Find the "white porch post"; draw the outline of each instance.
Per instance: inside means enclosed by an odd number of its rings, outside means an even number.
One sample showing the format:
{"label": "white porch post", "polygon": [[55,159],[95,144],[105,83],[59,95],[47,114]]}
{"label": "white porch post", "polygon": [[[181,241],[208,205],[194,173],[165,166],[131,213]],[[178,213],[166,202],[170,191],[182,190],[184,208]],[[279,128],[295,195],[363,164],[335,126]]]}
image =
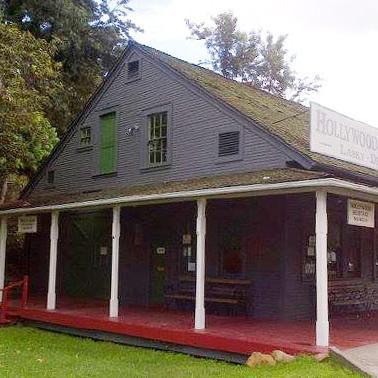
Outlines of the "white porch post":
{"label": "white porch post", "polygon": [[56,279],[57,257],[57,252],[59,232],[59,212],[54,210],[51,214],[50,239],[50,253],[49,272],[48,289],[47,306],[47,310],[54,310],[56,307]]}
{"label": "white porch post", "polygon": [[[6,251],[7,229],[7,220],[6,216],[1,218],[0,229],[0,289],[4,289],[5,279],[5,273]],[[3,292],[1,290],[0,292],[0,303],[2,300],[2,296]]]}
{"label": "white porch post", "polygon": [[317,191],[316,194],[316,269],[316,283],[317,305],[316,336],[316,346],[329,346],[329,330],[328,307],[328,283],[327,250],[327,234],[328,230],[327,217],[327,193],[324,191]]}
{"label": "white porch post", "polygon": [[119,305],[118,294],[119,268],[119,249],[120,227],[120,219],[121,207],[118,205],[113,207],[113,212],[112,235],[112,261],[111,284],[111,293],[109,315],[111,317],[118,317],[118,309]]}
{"label": "white porch post", "polygon": [[205,302],[204,298],[205,290],[205,246],[206,224],[206,199],[198,199],[197,202],[197,221],[196,225],[197,241],[197,245],[196,272],[196,290],[195,313],[195,329],[200,330],[205,328]]}

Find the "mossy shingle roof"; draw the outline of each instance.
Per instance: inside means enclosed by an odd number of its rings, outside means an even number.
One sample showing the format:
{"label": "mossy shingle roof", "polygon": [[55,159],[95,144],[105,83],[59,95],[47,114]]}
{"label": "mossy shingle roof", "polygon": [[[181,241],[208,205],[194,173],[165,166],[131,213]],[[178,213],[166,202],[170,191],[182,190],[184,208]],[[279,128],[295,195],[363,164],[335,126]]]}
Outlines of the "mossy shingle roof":
{"label": "mossy shingle roof", "polygon": [[298,103],[284,99],[246,84],[227,79],[222,76],[202,67],[184,61],[147,46],[139,45],[144,52],[168,65],[173,69],[204,89],[212,95],[252,120],[269,133],[276,136],[288,146],[293,148],[303,156],[309,158],[312,162],[327,166],[332,169],[339,169],[362,175],[367,175],[378,179],[378,171],[329,157],[310,151],[310,109]]}
{"label": "mossy shingle roof", "polygon": [[316,172],[291,168],[284,169],[276,169],[224,175],[218,175],[178,181],[167,182],[156,184],[150,184],[119,188],[112,188],[88,192],[74,192],[61,194],[33,196],[26,199],[22,199],[2,205],[0,205],[0,211],[5,210],[20,208],[26,209],[35,207],[74,203],[79,202],[103,199],[109,199],[121,197],[140,196],[157,194],[176,193],[187,191],[222,188],[248,185],[263,184],[271,184],[296,181],[305,181],[329,177],[331,175],[321,172]]}

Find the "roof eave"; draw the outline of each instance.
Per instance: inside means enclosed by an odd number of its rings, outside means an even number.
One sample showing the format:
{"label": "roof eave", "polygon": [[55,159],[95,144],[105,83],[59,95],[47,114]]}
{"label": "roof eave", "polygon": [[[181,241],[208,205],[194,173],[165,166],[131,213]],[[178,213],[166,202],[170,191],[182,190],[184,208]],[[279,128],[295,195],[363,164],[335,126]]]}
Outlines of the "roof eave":
{"label": "roof eave", "polygon": [[227,198],[231,197],[238,198],[248,196],[255,196],[285,194],[313,192],[321,190],[336,194],[352,196],[373,201],[378,203],[378,187],[371,187],[335,178],[322,178],[315,179],[286,182],[267,184],[257,184],[195,190],[163,193],[159,194],[135,195],[85,201],[27,208],[23,208],[11,209],[0,211],[1,216],[48,212],[53,211],[64,211],[78,209],[98,207],[109,207],[117,204],[126,206],[150,203],[175,202],[194,200],[201,198]]}

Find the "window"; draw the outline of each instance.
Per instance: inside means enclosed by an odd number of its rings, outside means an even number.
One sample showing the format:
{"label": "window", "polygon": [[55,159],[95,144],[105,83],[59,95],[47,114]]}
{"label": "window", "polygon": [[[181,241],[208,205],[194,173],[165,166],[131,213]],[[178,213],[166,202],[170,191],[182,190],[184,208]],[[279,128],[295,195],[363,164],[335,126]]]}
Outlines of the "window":
{"label": "window", "polygon": [[239,131],[233,131],[231,132],[224,132],[219,134],[218,145],[218,157],[225,157],[233,155],[239,155],[240,133]]}
{"label": "window", "polygon": [[54,184],[55,176],[55,172],[54,170],[50,170],[49,172],[48,170],[47,176],[47,180],[48,184]]}
{"label": "window", "polygon": [[127,75],[129,79],[139,77],[139,60],[134,60],[136,61],[132,61],[127,64]]}
{"label": "window", "polygon": [[115,171],[116,163],[116,112],[111,112],[100,117],[100,145],[99,168],[99,173],[104,174],[111,173]]}
{"label": "window", "polygon": [[155,113],[148,115],[148,157],[148,161],[150,165],[162,165],[167,163],[168,134],[168,111],[163,112]]}
{"label": "window", "polygon": [[347,203],[345,198],[334,196],[330,196],[328,203],[328,231],[327,246],[328,268],[328,275],[330,279],[345,278],[357,278],[361,277],[362,259],[363,256],[369,256],[373,242],[371,235],[365,233],[370,229],[350,225],[346,223]]}
{"label": "window", "polygon": [[80,147],[85,147],[91,145],[91,128],[89,127],[85,127],[80,129]]}

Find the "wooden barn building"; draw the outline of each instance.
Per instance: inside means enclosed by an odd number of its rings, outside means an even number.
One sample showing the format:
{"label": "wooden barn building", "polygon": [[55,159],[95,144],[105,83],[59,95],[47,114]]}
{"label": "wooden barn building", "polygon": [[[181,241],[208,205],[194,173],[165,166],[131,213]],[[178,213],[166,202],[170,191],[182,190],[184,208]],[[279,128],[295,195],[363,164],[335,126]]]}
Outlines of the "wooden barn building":
{"label": "wooden barn building", "polygon": [[[0,289],[11,286],[0,294],[3,298],[3,320],[12,315],[40,326],[97,337],[200,354],[223,353],[242,355],[279,348],[293,353],[318,351],[331,345],[346,346],[378,341],[378,318],[375,312],[378,304],[376,211],[374,205],[378,200],[378,169],[314,152],[310,145],[310,118],[321,112],[275,96],[250,86],[226,79],[216,73],[173,57],[149,47],[132,42],[16,202],[0,206]],[[7,236],[14,231],[14,221],[24,233],[24,248],[15,259],[7,248]],[[20,306],[12,290],[12,282],[24,283],[22,276],[28,276],[28,289]]]}

